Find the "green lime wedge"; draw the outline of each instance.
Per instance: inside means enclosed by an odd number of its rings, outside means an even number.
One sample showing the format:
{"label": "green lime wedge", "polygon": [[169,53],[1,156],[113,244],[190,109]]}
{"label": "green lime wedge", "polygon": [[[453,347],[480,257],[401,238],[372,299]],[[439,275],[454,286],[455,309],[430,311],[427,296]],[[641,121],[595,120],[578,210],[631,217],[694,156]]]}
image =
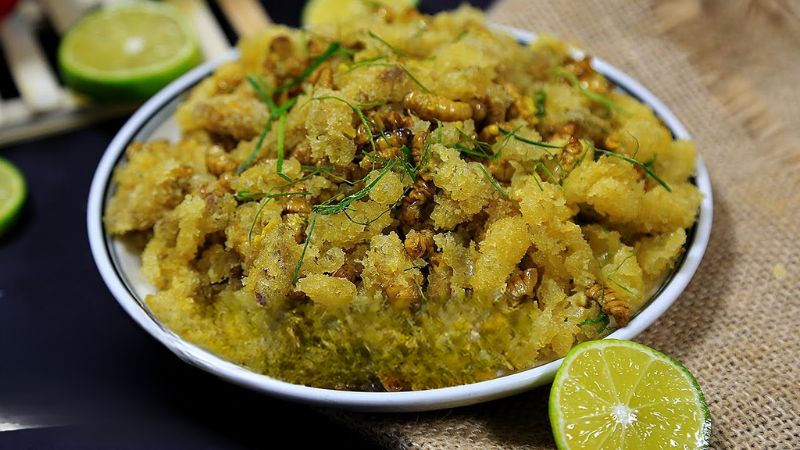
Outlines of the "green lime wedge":
{"label": "green lime wedge", "polygon": [[23,207],[27,194],[25,179],[21,172],[7,160],[0,158],[0,235],[4,234],[14,223]]}
{"label": "green lime wedge", "polygon": [[309,0],[304,9],[302,15],[302,22],[303,26],[314,26],[326,23],[339,23],[348,21],[354,17],[368,13],[377,5],[389,6],[395,8],[416,8],[420,0]]}
{"label": "green lime wedge", "polygon": [[171,81],[201,62],[202,56],[193,31],[178,10],[167,4],[147,1],[127,3],[99,9],[85,17],[69,30],[60,43],[58,55],[59,66],[65,82],[68,86],[96,100],[143,100],[152,95]]}
{"label": "green lime wedge", "polygon": [[650,449],[673,448],[688,449],[707,448],[711,425],[711,417],[701,389],[692,374],[679,362],[646,346],[628,341],[606,339],[578,344],[566,356],[554,380],[549,401],[549,412],[554,438],[559,449]]}

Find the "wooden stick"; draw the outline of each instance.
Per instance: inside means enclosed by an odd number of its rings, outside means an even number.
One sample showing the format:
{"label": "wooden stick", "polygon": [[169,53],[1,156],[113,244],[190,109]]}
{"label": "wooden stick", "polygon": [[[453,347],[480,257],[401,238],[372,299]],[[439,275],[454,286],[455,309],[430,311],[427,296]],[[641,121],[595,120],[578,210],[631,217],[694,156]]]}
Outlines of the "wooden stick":
{"label": "wooden stick", "polygon": [[172,4],[183,12],[193,24],[199,40],[202,51],[207,59],[213,59],[218,57],[230,50],[230,44],[228,40],[215,17],[205,2],[201,0],[167,0]]}
{"label": "wooden stick", "polygon": [[114,104],[86,105],[79,109],[75,109],[49,112],[44,114],[32,114],[20,100],[13,100],[4,102],[4,122],[0,128],[0,147],[17,142],[30,139],[37,139],[52,134],[87,126],[93,123],[113,117],[123,116],[135,110],[138,104]]}
{"label": "wooden stick", "polygon": [[4,100],[2,98],[2,93],[0,93],[0,131],[2,131],[3,123],[7,120],[6,117],[7,112],[5,111],[7,107],[5,104]]}
{"label": "wooden stick", "polygon": [[273,22],[258,0],[216,0],[220,8],[240,37],[249,36],[262,30]]}
{"label": "wooden stick", "polygon": [[51,111],[57,109],[63,105],[64,94],[37,41],[29,24],[16,12],[0,24],[0,41],[8,63],[10,72],[25,105],[34,112]]}

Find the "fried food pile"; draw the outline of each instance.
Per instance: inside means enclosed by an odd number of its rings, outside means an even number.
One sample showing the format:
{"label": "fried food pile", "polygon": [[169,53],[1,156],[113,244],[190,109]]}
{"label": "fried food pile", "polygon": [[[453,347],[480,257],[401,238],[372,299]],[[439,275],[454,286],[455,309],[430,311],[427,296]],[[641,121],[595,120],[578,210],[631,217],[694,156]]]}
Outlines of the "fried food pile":
{"label": "fried food pile", "polygon": [[117,188],[104,216],[107,232],[129,243],[141,242],[142,274],[158,290],[145,300],[158,319],[183,337],[247,368],[290,382],[336,389],[383,391],[428,389],[491,379],[561,357],[577,342],[600,337],[630,321],[677,263],[702,198],[691,181],[696,157],[693,143],[676,140],[647,106],[617,90],[591,66],[590,58],[573,58],[565,45],[547,36],[528,46],[488,29],[480,12],[463,8],[429,17],[414,10],[380,10],[347,24],[299,30],[276,26],[239,43],[240,59],[223,65],[194,88],[176,113],[183,132],[179,142],[156,141],[131,145],[113,178]]}

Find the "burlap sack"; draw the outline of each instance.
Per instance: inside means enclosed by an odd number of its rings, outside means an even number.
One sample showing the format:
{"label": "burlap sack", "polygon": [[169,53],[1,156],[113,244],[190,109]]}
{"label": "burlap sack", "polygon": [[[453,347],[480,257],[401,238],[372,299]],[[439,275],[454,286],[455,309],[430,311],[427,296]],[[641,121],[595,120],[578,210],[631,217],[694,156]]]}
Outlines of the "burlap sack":
{"label": "burlap sack", "polygon": [[[529,30],[547,32],[575,42],[641,81],[670,107],[691,132],[712,176],[715,213],[711,242],[699,271],[687,290],[666,314],[637,339],[682,361],[696,375],[708,399],[713,417],[712,448],[800,448],[800,439],[800,299],[798,264],[800,256],[800,203],[796,196],[800,166],[800,149],[792,139],[777,139],[774,132],[758,134],[781,117],[800,117],[798,104],[780,106],[791,113],[776,114],[774,120],[748,121],[748,130],[740,120],[760,116],[739,109],[755,107],[713,95],[707,84],[724,76],[698,72],[701,67],[682,43],[704,37],[696,27],[683,27],[698,34],[676,39],[676,23],[665,23],[655,4],[618,0],[564,1],[555,0],[500,0],[490,12],[490,20]],[[548,388],[540,388],[525,394],[476,406],[432,413],[390,415],[334,413],[337,418],[387,447],[439,449],[452,448],[554,448],[547,413]],[[800,73],[800,47],[775,56],[795,74]],[[781,93],[788,87],[778,84],[772,92]],[[755,93],[743,91],[739,93],[755,99]],[[789,88],[796,95],[800,81]],[[798,123],[781,124],[789,130]]]}

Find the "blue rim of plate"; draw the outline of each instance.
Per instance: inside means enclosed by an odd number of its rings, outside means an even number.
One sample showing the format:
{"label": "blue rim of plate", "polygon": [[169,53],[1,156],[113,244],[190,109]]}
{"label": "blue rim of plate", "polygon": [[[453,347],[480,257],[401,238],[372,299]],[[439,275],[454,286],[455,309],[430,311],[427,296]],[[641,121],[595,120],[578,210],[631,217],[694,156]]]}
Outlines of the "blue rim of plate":
{"label": "blue rim of plate", "polygon": [[[102,221],[106,205],[113,191],[112,180],[113,170],[124,157],[125,148],[133,141],[146,138],[173,110],[187,93],[221,64],[236,59],[239,52],[233,50],[221,58],[202,64],[170,84],[144,104],[126,123],[114,138],[101,159],[91,185],[87,208],[87,227],[92,254],[102,278],[117,301],[136,323],[183,360],[228,381],[280,398],[315,405],[361,411],[400,412],[423,411],[464,406],[508,396],[551,382],[563,358],[545,364],[493,379],[464,385],[416,391],[392,392],[367,392],[334,390],[293,384],[251,371],[185,340],[160,323],[137,295],[130,279],[122,268],[111,237],[106,233]],[[685,289],[700,264],[710,236],[713,211],[712,193],[709,176],[702,159],[698,155],[694,182],[704,196],[696,222],[687,234],[686,250],[668,278],[627,326],[614,331],[607,338],[632,339],[660,317]],[[616,87],[649,106],[667,127],[675,138],[689,139],[690,135],[684,126],[666,106],[648,90],[629,76],[599,58],[594,57],[593,66],[607,77]],[[512,35],[523,45],[535,40],[536,34],[494,24],[493,29]]]}

